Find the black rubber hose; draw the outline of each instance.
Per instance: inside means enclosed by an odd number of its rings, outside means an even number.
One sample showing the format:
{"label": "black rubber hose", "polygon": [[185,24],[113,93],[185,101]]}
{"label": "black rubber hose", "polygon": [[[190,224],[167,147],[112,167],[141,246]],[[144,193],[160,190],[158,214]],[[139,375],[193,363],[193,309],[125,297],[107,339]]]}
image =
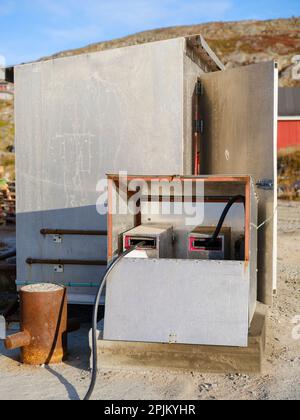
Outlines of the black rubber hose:
{"label": "black rubber hose", "polygon": [[8,251],[5,253],[0,255],[0,261],[3,261],[9,258],[15,257],[16,255],[16,249],[12,249],[14,250]]}
{"label": "black rubber hose", "polygon": [[222,214],[216,229],[214,233],[209,242],[213,242],[216,241],[219,236],[225,220],[232,206],[238,201],[242,200],[242,201],[245,207],[245,196],[241,195],[237,195],[237,196],[232,197],[227,204]]}
{"label": "black rubber hose", "polygon": [[88,391],[85,397],[84,396],[84,401],[89,401],[93,393],[96,384],[98,369],[97,341],[98,311],[101,297],[109,275],[119,262],[127,255],[139,247],[143,246],[144,242],[142,242],[134,246],[124,252],[113,261],[108,267],[105,273],[101,284],[98,290],[95,301],[93,314],[92,331],[92,376],[90,386]]}

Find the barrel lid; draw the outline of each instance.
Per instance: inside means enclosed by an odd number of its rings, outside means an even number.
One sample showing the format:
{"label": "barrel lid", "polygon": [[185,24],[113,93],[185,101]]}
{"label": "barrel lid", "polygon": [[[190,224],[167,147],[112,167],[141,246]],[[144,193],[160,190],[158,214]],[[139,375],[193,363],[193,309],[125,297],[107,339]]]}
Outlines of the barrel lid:
{"label": "barrel lid", "polygon": [[63,286],[47,283],[40,283],[38,284],[34,284],[25,286],[20,289],[24,292],[35,293],[56,292],[65,288]]}

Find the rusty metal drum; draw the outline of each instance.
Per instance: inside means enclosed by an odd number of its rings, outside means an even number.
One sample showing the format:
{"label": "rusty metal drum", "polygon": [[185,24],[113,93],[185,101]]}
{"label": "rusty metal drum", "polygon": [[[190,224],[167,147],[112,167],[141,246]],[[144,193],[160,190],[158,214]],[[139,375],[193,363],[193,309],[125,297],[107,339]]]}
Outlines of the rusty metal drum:
{"label": "rusty metal drum", "polygon": [[21,348],[21,360],[24,364],[33,365],[40,365],[57,364],[63,361],[67,352],[67,335],[68,331],[67,308],[67,297],[66,288],[61,286],[49,284],[36,284],[23,287],[20,292],[21,318],[21,332],[6,339],[5,344],[7,349],[12,349]]}

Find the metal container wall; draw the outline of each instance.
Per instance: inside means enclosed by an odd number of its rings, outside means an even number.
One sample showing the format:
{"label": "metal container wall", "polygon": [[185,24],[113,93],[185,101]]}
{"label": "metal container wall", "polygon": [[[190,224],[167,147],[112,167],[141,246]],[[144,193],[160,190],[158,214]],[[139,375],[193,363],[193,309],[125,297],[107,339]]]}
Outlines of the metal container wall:
{"label": "metal container wall", "polygon": [[126,171],[130,173],[157,174],[171,173],[188,174],[192,172],[192,111],[192,96],[198,78],[204,71],[186,55],[186,38],[171,40],[83,55],[22,65],[15,68],[17,183],[17,243],[18,267],[17,280],[27,282],[51,282],[63,284],[70,281],[79,286],[68,288],[69,302],[85,304],[94,302],[95,287],[81,287],[85,284],[99,284],[105,267],[65,265],[62,271],[49,264],[26,265],[26,259],[54,259],[107,260],[106,237],[70,235],[62,235],[62,242],[55,241],[52,235],[41,235],[41,229],[75,229],[92,230],[107,229],[106,215],[100,215],[97,211],[96,204],[101,194],[99,181],[105,179],[108,172]]}

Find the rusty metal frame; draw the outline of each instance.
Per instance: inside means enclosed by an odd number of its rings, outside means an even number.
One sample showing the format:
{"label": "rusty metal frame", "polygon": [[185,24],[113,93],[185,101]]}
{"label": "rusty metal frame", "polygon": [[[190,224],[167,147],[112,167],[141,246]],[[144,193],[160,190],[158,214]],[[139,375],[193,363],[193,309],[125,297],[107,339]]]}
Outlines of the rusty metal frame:
{"label": "rusty metal frame", "polygon": [[[245,263],[249,265],[250,259],[250,233],[251,225],[250,227],[251,219],[251,177],[249,176],[195,176],[159,176],[138,176],[130,175],[127,177],[127,181],[138,180],[146,182],[157,181],[167,181],[171,182],[178,181],[176,182],[188,181],[210,183],[238,183],[245,186],[245,198],[246,196],[245,205]],[[108,262],[113,258],[113,219],[112,215],[113,185],[118,186],[119,179],[119,175],[113,174],[107,174],[108,182]],[[218,198],[216,201],[209,201],[212,202],[220,202]],[[129,191],[127,191],[128,196],[129,198]]]}

